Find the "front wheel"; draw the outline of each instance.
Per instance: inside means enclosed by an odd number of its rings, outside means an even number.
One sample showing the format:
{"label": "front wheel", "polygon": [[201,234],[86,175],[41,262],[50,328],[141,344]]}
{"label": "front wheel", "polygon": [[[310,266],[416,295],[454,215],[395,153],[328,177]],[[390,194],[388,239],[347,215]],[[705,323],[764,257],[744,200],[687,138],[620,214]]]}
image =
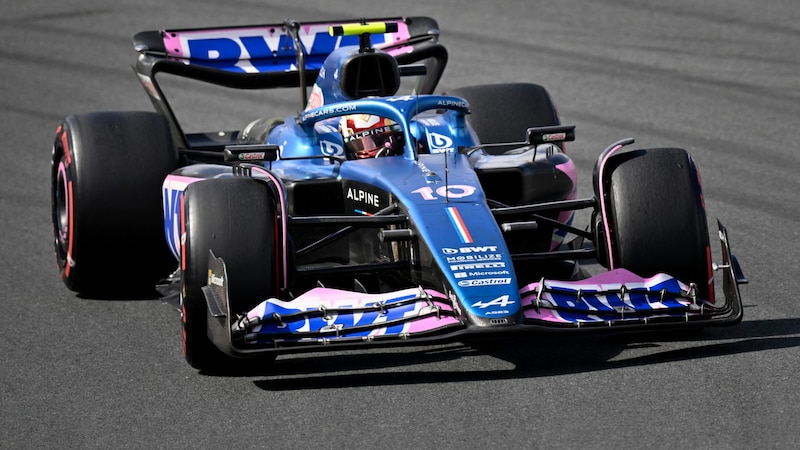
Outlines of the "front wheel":
{"label": "front wheel", "polygon": [[685,283],[696,283],[699,297],[713,300],[713,282],[708,228],[699,175],[693,159],[685,150],[672,148],[631,151],[613,156],[606,168],[601,194],[606,205],[605,212],[608,235],[604,237],[609,245],[608,262],[610,268],[625,268],[641,276],[648,277],[660,272],[666,273]]}
{"label": "front wheel", "polygon": [[213,345],[207,335],[207,304],[201,289],[209,280],[209,250],[224,261],[228,277],[227,285],[231,306],[230,316],[247,311],[268,297],[277,295],[278,279],[276,232],[280,230],[277,222],[276,205],[271,190],[265,183],[247,178],[237,177],[207,180],[190,184],[184,193],[184,208],[182,222],[182,233],[185,237],[182,252],[182,302],[183,347],[186,360],[193,367],[200,370],[218,370],[237,362]]}

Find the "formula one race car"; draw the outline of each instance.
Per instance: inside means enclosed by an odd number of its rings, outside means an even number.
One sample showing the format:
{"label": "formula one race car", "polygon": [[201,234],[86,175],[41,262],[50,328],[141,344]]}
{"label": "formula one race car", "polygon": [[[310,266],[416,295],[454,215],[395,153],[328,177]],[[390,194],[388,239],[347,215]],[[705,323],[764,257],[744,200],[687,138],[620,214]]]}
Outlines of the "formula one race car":
{"label": "formula one race car", "polygon": [[[433,95],[448,58],[435,21],[425,16],[326,23],[283,23],[263,26],[140,32],[133,40],[139,55],[135,69],[157,112],[104,112],[69,116],[57,130],[52,161],[52,204],[56,254],[62,279],[69,289],[88,295],[114,295],[150,289],[161,280],[179,287],[185,357],[194,368],[211,369],[249,357],[269,358],[281,353],[398,344],[420,344],[523,332],[623,331],[654,328],[737,324],[743,316],[738,284],[746,282],[720,223],[721,265],[713,262],[698,169],[687,151],[675,148],[627,150],[632,138],[614,143],[599,155],[594,172],[592,198],[576,198],[575,166],[564,150],[564,142],[574,140],[574,126],[561,125],[548,93],[539,85],[523,83],[473,86]],[[303,112],[283,119],[258,119],[236,132],[184,133],[155,78],[161,72],[234,88],[299,88]],[[591,210],[589,223],[580,228],[572,223],[577,210]],[[721,271],[722,294],[715,292],[714,271]]]}

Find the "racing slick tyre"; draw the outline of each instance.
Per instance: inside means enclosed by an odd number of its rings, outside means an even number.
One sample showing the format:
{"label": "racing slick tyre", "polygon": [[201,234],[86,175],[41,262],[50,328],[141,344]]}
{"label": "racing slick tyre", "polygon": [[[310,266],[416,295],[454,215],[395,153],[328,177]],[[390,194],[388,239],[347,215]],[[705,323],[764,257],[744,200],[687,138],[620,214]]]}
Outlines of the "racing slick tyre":
{"label": "racing slick tyre", "polygon": [[185,191],[182,228],[185,239],[182,250],[182,301],[183,349],[186,360],[194,368],[205,371],[216,371],[237,368],[239,360],[224,353],[211,342],[207,334],[207,304],[201,288],[208,284],[209,250],[225,262],[228,294],[231,307],[230,316],[247,311],[268,297],[277,295],[276,232],[278,228],[275,202],[269,186],[262,182],[243,177],[204,180],[189,185]]}
{"label": "racing slick tyre", "polygon": [[269,133],[277,126],[284,123],[284,119],[278,118],[261,118],[251,122],[245,127],[241,131],[237,138],[237,144],[262,144],[266,143]]}
{"label": "racing slick tyre", "polygon": [[164,235],[163,215],[161,207],[161,186],[165,177],[178,166],[178,158],[166,119],[155,113],[130,111],[126,112],[102,112],[68,116],[57,130],[52,155],[51,184],[51,202],[56,259],[61,279],[70,290],[87,295],[119,296],[128,293],[154,291],[155,284],[174,270],[178,263],[169,251]]}
{"label": "racing slick tyre", "polygon": [[[560,125],[560,121],[550,96],[544,87],[531,83],[512,83],[508,84],[480,85],[455,89],[448,94],[466,99],[470,106],[470,113],[466,118],[478,136],[481,143],[494,143],[519,142],[525,139],[526,130],[531,127]],[[490,153],[501,153],[510,149],[503,147],[486,149]]]}
{"label": "racing slick tyre", "polygon": [[612,239],[610,252],[611,264],[614,268],[625,268],[643,277],[648,277],[660,272],[667,273],[685,283],[696,283],[699,297],[708,299],[713,292],[713,282],[708,227],[698,171],[692,158],[685,150],[673,148],[628,151],[613,158],[609,163],[610,176],[606,178],[608,225]]}

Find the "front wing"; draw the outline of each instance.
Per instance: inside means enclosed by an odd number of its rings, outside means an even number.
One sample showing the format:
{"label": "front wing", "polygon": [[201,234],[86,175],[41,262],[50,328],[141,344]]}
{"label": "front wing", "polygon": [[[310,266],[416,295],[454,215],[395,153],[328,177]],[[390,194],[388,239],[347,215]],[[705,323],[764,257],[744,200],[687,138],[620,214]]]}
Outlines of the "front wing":
{"label": "front wing", "polygon": [[668,327],[734,325],[742,320],[742,305],[738,284],[746,282],[735,258],[731,255],[725,228],[720,223],[719,230],[723,264],[717,267],[722,273],[725,302],[720,305],[695,296],[696,288],[663,273],[646,279],[621,268],[585,279],[572,281],[543,280],[521,287],[522,316],[479,326],[471,323],[460,311],[458,300],[444,293],[420,287],[379,294],[369,294],[329,288],[315,288],[290,301],[267,299],[245,314],[231,320],[224,261],[211,255],[209,267],[214,273],[223,273],[223,281],[203,287],[208,307],[208,334],[217,347],[233,356],[250,356],[262,353],[313,351],[369,345],[419,344],[466,339],[472,336],[490,335],[495,336],[521,332],[596,331],[625,331]]}

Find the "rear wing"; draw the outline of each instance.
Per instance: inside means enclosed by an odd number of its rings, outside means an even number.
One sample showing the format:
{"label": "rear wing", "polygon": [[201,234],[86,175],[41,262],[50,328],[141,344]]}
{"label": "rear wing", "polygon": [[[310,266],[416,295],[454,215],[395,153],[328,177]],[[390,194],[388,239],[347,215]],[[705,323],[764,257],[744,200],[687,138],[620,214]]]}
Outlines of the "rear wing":
{"label": "rear wing", "polygon": [[439,29],[436,20],[426,17],[400,17],[375,19],[301,23],[290,20],[275,24],[218,28],[165,30],[140,32],[134,36],[133,43],[139,55],[134,69],[145,88],[156,110],[166,117],[179,144],[188,147],[183,133],[155,78],[157,73],[162,72],[237,89],[300,88],[301,109],[305,107],[307,99],[307,88],[314,83],[326,57],[337,48],[359,44],[359,36],[330,36],[329,27],[368,22],[396,22],[398,31],[372,35],[373,46],[395,57],[400,65],[409,65],[425,60],[426,71],[417,84],[417,92],[421,94],[433,93],[447,63],[447,51],[438,41]]}

